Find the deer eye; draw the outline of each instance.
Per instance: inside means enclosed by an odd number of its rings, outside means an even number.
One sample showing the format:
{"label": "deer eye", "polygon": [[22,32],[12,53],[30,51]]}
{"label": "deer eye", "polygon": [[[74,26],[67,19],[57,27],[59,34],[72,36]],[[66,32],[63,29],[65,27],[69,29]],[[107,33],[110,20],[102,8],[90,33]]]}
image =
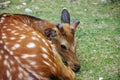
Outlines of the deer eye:
{"label": "deer eye", "polygon": [[61,45],[61,48],[65,50],[68,48],[64,45]]}

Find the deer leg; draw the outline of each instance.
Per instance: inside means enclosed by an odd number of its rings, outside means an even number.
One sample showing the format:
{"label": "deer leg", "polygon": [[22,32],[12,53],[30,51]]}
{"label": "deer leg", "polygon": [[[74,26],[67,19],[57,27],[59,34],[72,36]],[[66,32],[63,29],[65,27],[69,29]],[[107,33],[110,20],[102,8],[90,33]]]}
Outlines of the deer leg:
{"label": "deer leg", "polygon": [[58,54],[56,54],[56,59],[58,60],[55,60],[57,65],[59,66],[59,70],[58,68],[59,72],[58,70],[59,74],[58,76],[61,76],[63,80],[75,80],[75,75],[73,71],[72,71],[70,67],[65,66],[61,59],[60,55]]}

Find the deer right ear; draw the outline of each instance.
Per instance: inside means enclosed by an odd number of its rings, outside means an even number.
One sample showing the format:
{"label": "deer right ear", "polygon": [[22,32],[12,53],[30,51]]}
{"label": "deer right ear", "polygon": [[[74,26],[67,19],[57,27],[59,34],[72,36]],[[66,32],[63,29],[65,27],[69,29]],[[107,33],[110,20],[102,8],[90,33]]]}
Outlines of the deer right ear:
{"label": "deer right ear", "polygon": [[66,23],[70,24],[70,15],[67,9],[63,9],[61,15],[61,23]]}
{"label": "deer right ear", "polygon": [[50,40],[51,40],[55,39],[57,35],[55,30],[51,28],[48,28],[44,30],[44,33],[46,37]]}

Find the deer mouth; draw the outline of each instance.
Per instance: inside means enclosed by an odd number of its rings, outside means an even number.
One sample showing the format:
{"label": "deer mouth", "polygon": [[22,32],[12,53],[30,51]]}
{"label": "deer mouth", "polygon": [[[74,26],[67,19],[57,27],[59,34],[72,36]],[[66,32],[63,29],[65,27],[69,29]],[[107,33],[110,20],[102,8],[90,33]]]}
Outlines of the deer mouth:
{"label": "deer mouth", "polygon": [[74,65],[74,69],[71,69],[75,72],[78,72],[80,69],[81,68],[80,65]]}

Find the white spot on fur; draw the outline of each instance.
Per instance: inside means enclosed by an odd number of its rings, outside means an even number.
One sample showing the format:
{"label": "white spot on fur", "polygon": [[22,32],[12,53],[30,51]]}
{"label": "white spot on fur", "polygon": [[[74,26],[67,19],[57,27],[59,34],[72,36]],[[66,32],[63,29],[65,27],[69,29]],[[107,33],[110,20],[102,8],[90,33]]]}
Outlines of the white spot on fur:
{"label": "white spot on fur", "polygon": [[19,73],[18,76],[19,79],[22,79],[23,75],[22,73]]}
{"label": "white spot on fur", "polygon": [[35,61],[31,61],[30,63],[31,65],[35,65],[37,63]]}
{"label": "white spot on fur", "polygon": [[44,61],[43,62],[43,63],[49,66],[51,65],[47,62],[45,61]]}
{"label": "white spot on fur", "polygon": [[8,52],[12,55],[13,55],[13,52],[11,51]]}
{"label": "white spot on fur", "polygon": [[16,24],[11,24],[13,23],[9,24],[12,25],[12,26]]}
{"label": "white spot on fur", "polygon": [[20,47],[20,44],[14,44],[12,48],[10,49],[14,50]]}
{"label": "white spot on fur", "polygon": [[8,59],[8,55],[5,55],[5,59]]}
{"label": "white spot on fur", "polygon": [[23,30],[24,29],[19,26],[17,26],[15,27],[19,30]]}
{"label": "white spot on fur", "polygon": [[38,35],[39,38],[42,38],[40,37],[42,36]]}
{"label": "white spot on fur", "polygon": [[4,45],[4,49],[8,51],[12,56],[13,54],[13,52],[8,49],[6,45]]}
{"label": "white spot on fur", "polygon": [[15,33],[16,31],[17,30],[13,30],[12,32],[11,30],[11,33]]}
{"label": "white spot on fur", "polygon": [[1,20],[0,23],[3,23],[3,20]]}
{"label": "white spot on fur", "polygon": [[4,15],[4,17],[8,15],[4,14],[3,17]]}
{"label": "white spot on fur", "polygon": [[10,64],[14,65],[13,64],[15,63],[11,60],[10,59]]}
{"label": "white spot on fur", "polygon": [[19,57],[16,56],[14,57],[19,64],[21,64],[21,62],[19,58]]}
{"label": "white spot on fur", "polygon": [[9,79],[10,76],[10,71],[6,70],[6,74]]}
{"label": "white spot on fur", "polygon": [[27,24],[23,24],[24,27],[28,25]]}
{"label": "white spot on fur", "polygon": [[21,42],[23,40],[19,40],[16,42]]}
{"label": "white spot on fur", "polygon": [[8,37],[3,33],[2,32],[2,38],[4,39]]}
{"label": "white spot on fur", "polygon": [[52,52],[55,54],[57,54],[57,51],[54,45],[51,45],[52,49]]}
{"label": "white spot on fur", "polygon": [[45,52],[48,52],[45,48],[41,46],[40,48]]}
{"label": "white spot on fur", "polygon": [[19,33],[14,33],[14,35],[19,35]]}
{"label": "white spot on fur", "polygon": [[2,56],[0,56],[0,61],[2,58]]}
{"label": "white spot on fur", "polygon": [[43,58],[47,59],[48,57],[48,55],[46,54],[42,54]]}
{"label": "white spot on fur", "polygon": [[[32,70],[28,68],[26,68],[27,70],[28,71],[34,76],[40,80],[42,78]],[[30,79],[30,76],[29,79],[26,80],[32,80],[34,79]],[[45,80],[47,79],[42,79]]]}
{"label": "white spot on fur", "polygon": [[7,26],[3,26],[4,29],[8,27]]}
{"label": "white spot on fur", "polygon": [[25,35],[21,35],[20,39],[25,39],[27,37]]}
{"label": "white spot on fur", "polygon": [[3,22],[5,18],[3,17],[1,17],[0,23],[4,23]]}
{"label": "white spot on fur", "polygon": [[42,39],[42,41],[46,44],[44,45],[48,46],[48,43],[44,40],[46,39]]}
{"label": "white spot on fur", "polygon": [[5,61],[3,62],[5,66],[9,67],[9,64],[7,60],[3,60]]}
{"label": "white spot on fur", "polygon": [[46,44],[44,45],[49,46],[47,42],[44,43]]}
{"label": "white spot on fur", "polygon": [[10,37],[10,40],[15,40],[17,38],[13,37]]}
{"label": "white spot on fur", "polygon": [[28,48],[34,48],[35,46],[36,45],[32,42],[29,43],[25,46]]}
{"label": "white spot on fur", "polygon": [[4,43],[2,42],[4,41],[0,40],[0,44]]}
{"label": "white spot on fur", "polygon": [[45,39],[42,39],[43,42],[46,42]]}
{"label": "white spot on fur", "polygon": [[4,44],[4,49],[7,50],[8,50],[7,46],[5,45]]}
{"label": "white spot on fur", "polygon": [[24,54],[20,57],[24,59],[32,57],[36,57],[36,55],[34,54],[29,55],[31,54]]}
{"label": "white spot on fur", "polygon": [[12,30],[8,28],[8,29],[5,30],[10,31]]}
{"label": "white spot on fur", "polygon": [[33,35],[37,35],[36,32],[32,32]]}
{"label": "white spot on fur", "polygon": [[39,41],[40,40],[36,37],[32,36],[31,38],[34,40],[35,40]]}
{"label": "white spot on fur", "polygon": [[20,71],[24,70],[19,66],[18,69]]}
{"label": "white spot on fur", "polygon": [[10,42],[5,42],[5,45],[8,45],[9,43]]}
{"label": "white spot on fur", "polygon": [[4,20],[6,18],[2,17],[1,20]]}

